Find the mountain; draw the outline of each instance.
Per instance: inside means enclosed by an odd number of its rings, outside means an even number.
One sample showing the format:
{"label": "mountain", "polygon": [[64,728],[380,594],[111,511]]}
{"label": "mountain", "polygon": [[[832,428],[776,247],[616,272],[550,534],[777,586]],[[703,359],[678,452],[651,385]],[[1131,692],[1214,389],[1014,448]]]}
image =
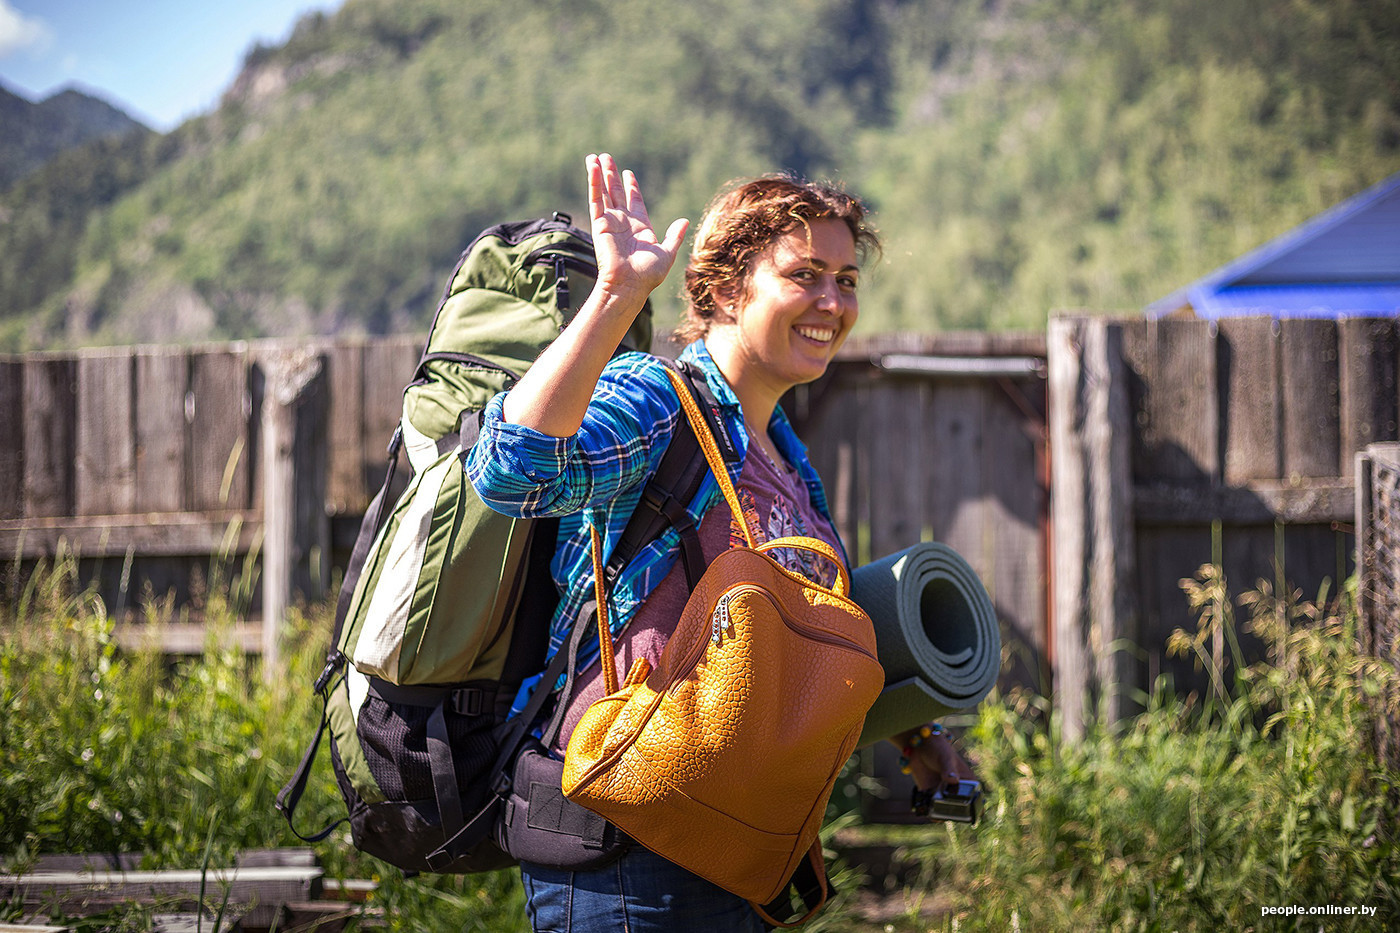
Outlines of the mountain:
{"label": "mountain", "polygon": [[73,89],[66,89],[36,104],[0,86],[0,125],[5,128],[0,137],[0,191],[4,190],[60,153],[96,139],[121,135],[144,128],[142,124],[106,102]]}
{"label": "mountain", "polygon": [[[873,203],[886,248],[863,282],[861,329],[1039,328],[1055,308],[1132,311],[1400,169],[1400,0],[980,0],[812,0],[778,5],[752,0],[639,0],[615,5],[592,0],[347,0],[336,13],[306,16],[282,46],[254,48],[217,109],[166,134],[106,140],[66,153],[0,196],[0,348],[423,328],[455,256],[482,226],[560,209],[585,215],[583,155],[607,149],[638,171],[654,218],[697,217],[715,188],[734,177],[784,169],[842,181]],[[656,296],[660,321],[679,313],[676,284]]]}

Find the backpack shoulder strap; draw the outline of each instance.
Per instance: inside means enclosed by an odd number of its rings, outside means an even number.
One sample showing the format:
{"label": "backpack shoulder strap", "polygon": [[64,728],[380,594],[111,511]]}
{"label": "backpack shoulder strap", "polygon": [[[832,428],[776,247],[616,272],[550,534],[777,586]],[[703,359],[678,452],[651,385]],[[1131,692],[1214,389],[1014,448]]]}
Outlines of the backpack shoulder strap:
{"label": "backpack shoulder strap", "polygon": [[[709,468],[689,421],[682,416],[655,474],[644,488],[638,505],[625,528],[604,570],[605,583],[610,588],[625,567],[647,545],[661,536],[667,527],[675,527],[681,535],[682,559],[690,590],[694,589],[705,569],[697,528],[686,510],[695,498]],[[703,372],[691,364],[674,362],[663,358],[662,363],[680,374],[699,404],[727,462],[738,462],[740,455],[724,424],[718,402],[707,383]]]}

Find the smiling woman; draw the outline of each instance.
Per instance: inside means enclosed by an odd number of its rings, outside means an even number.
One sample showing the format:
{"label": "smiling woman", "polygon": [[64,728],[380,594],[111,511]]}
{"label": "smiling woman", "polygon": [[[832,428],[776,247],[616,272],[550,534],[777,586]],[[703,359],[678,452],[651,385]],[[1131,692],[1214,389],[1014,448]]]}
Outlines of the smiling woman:
{"label": "smiling woman", "polygon": [[[791,387],[820,378],[856,321],[861,263],[879,246],[861,201],[839,189],[786,176],[768,176],[733,186],[710,203],[686,271],[687,316],[678,335],[689,342],[680,359],[706,386],[735,454],[721,466],[737,490],[728,507],[710,508],[721,500],[715,483],[705,486],[661,538],[616,574],[606,595],[615,670],[661,670],[664,648],[693,599],[683,565],[677,561],[685,518],[707,563],[752,537],[756,549],[779,538],[817,539],[820,550],[779,544],[770,554],[786,573],[828,588],[844,575],[831,559],[845,560],[821,484],[777,400]],[[561,601],[550,626],[556,651],[572,631],[590,628],[595,596],[591,540],[597,533],[601,560],[608,560],[684,416],[665,364],[648,354],[614,352],[650,293],[665,280],[688,225],[678,220],[660,237],[652,227],[636,178],[605,155],[588,157],[590,213],[599,269],[597,284],[570,324],[512,389],[489,402],[465,468],[485,502],[509,515],[559,518],[558,544],[552,570]],[[743,898],[637,845],[625,846],[582,864],[521,863],[531,920],[536,931],[758,931],[764,927],[755,908]],[[580,645],[571,691],[542,737],[552,754],[563,755],[587,709],[609,691],[597,647]],[[920,787],[971,776],[940,731],[907,754]],[[771,748],[768,764],[803,769],[783,735]],[[591,726],[577,729],[586,745]],[[804,679],[794,689],[815,689]]]}

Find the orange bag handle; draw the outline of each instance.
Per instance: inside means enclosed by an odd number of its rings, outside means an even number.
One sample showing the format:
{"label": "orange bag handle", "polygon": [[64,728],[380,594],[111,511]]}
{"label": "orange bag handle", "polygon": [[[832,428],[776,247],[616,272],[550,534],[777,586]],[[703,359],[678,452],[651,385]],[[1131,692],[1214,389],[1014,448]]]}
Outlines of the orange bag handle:
{"label": "orange bag handle", "polygon": [[[689,388],[678,373],[666,367],[666,374],[671,381],[701,449],[731,511],[741,527],[747,547],[761,552],[777,548],[799,548],[815,552],[829,559],[838,569],[837,579],[831,591],[844,598],[849,592],[849,573],[841,558],[831,545],[817,538],[801,536],[784,537],[758,544],[712,433]],[[596,526],[590,525],[592,560],[594,573],[602,673],[608,694],[617,692],[618,684],[613,646],[607,609],[607,596],[603,582],[602,545]]]}

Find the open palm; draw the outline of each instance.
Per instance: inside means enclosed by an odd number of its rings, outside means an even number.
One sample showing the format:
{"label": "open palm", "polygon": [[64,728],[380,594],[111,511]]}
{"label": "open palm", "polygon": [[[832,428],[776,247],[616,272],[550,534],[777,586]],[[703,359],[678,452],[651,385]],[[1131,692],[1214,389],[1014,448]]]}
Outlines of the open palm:
{"label": "open palm", "polygon": [[650,220],[635,175],[630,171],[620,171],[612,155],[588,156],[590,219],[599,268],[598,284],[617,297],[641,303],[665,278],[674,262],[689,222],[681,218],[671,224],[663,239],[658,239]]}

